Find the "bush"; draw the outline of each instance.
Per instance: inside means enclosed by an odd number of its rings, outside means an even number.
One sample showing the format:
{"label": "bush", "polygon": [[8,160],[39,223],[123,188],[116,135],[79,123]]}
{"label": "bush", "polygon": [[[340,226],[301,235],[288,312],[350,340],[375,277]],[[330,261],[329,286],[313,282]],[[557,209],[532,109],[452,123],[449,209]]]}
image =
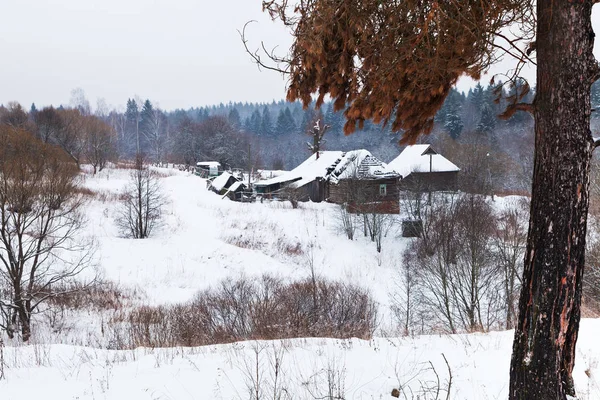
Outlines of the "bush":
{"label": "bush", "polygon": [[126,320],[126,329],[133,347],[196,346],[259,339],[266,340],[305,337],[324,337],[345,338],[356,337],[367,339],[371,337],[376,325],[377,307],[368,292],[355,286],[323,280],[308,279],[290,283],[268,276],[252,280],[244,278],[233,281],[223,281],[218,288],[201,292],[191,302],[172,306],[140,307],[131,312]]}

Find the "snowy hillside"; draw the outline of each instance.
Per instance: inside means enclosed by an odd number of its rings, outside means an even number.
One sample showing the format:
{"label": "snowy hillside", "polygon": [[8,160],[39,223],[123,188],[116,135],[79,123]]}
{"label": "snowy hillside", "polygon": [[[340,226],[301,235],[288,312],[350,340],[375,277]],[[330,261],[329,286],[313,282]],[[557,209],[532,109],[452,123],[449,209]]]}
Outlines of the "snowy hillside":
{"label": "snowy hillside", "polygon": [[[374,243],[360,231],[352,242],[341,232],[338,205],[306,203],[293,210],[289,202],[235,203],[206,190],[206,181],[191,174],[170,169],[157,170],[167,202],[163,225],[147,240],[121,238],[114,221],[119,195],[128,178],[128,170],[108,169],[96,175],[84,174],[84,185],[94,193],[86,207],[87,225],[85,233],[96,241],[95,268],[85,274],[97,273],[103,281],[112,284],[122,295],[112,308],[67,310],[36,315],[31,345],[21,345],[17,340],[5,342],[3,354],[5,379],[0,379],[0,399],[268,399],[314,399],[318,398],[379,399],[391,398],[392,388],[401,389],[400,398],[446,399],[448,389],[451,399],[503,399],[507,397],[512,331],[483,334],[437,335],[401,338],[391,311],[391,296],[402,284],[402,253],[409,241],[400,237],[400,223],[391,225],[379,254]],[[285,280],[308,279],[313,273],[321,278],[349,283],[369,291],[379,307],[378,323],[373,340],[312,338],[269,341],[253,341],[198,347],[146,348],[115,350],[119,333],[117,321],[125,322],[127,309],[140,306],[166,306],[191,301],[200,290],[218,286],[221,282],[269,275]],[[581,399],[600,399],[599,372],[600,349],[596,344],[600,331],[600,320],[583,320],[574,377]],[[498,208],[508,199],[497,199]]]}

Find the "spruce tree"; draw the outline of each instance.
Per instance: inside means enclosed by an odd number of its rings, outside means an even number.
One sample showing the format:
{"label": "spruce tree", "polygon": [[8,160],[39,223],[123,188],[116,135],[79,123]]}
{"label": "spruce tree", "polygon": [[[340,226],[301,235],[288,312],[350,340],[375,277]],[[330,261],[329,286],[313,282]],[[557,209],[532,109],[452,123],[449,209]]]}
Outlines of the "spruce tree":
{"label": "spruce tree", "polygon": [[453,90],[450,93],[444,105],[445,108],[444,113],[444,127],[449,134],[452,138],[457,139],[462,131],[464,125],[463,124],[461,116],[461,96],[457,91]]}
{"label": "spruce tree", "polygon": [[287,124],[285,112],[282,108],[279,112],[277,119],[275,131],[276,136],[277,135],[282,135],[288,133],[287,130],[288,127]]}
{"label": "spruce tree", "polygon": [[241,119],[238,111],[237,108],[233,107],[230,111],[228,116],[228,120],[232,127],[236,129],[240,129],[241,127]]}
{"label": "spruce tree", "polygon": [[139,109],[135,99],[128,99],[125,117],[125,129],[124,142],[122,147],[128,156],[131,156],[140,152],[139,143]]}
{"label": "spruce tree", "polygon": [[274,131],[273,129],[273,125],[268,107],[266,106],[265,106],[262,113],[260,127],[260,134],[264,136],[273,136]]}
{"label": "spruce tree", "polygon": [[286,133],[292,134],[296,133],[298,129],[296,123],[296,122],[289,108],[289,107],[286,106],[284,111],[286,124]]}

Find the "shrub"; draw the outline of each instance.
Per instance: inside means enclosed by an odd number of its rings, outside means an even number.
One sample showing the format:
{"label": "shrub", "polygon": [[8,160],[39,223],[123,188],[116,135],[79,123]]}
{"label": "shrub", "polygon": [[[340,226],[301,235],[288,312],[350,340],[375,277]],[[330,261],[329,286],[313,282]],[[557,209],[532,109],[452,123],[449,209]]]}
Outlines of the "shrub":
{"label": "shrub", "polygon": [[126,329],[133,347],[195,346],[258,339],[266,340],[305,337],[324,337],[345,338],[356,337],[367,339],[372,336],[376,324],[377,308],[368,291],[358,287],[342,283],[308,279],[287,283],[270,276],[254,279],[241,278],[234,281],[223,281],[217,288],[201,292],[190,302],[178,305],[153,307],[145,306],[133,310],[126,320]]}

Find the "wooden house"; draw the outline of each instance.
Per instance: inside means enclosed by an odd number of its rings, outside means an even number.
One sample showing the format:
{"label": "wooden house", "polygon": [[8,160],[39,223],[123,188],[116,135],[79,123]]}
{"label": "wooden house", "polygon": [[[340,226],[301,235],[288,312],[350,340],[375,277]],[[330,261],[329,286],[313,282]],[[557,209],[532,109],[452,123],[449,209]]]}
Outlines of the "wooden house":
{"label": "wooden house", "polygon": [[401,175],[400,188],[402,190],[420,191],[424,192],[441,191],[456,191],[458,187],[458,174],[460,170],[456,165],[438,153],[428,144],[420,144],[406,147],[399,156],[389,163],[388,167],[392,169]]}
{"label": "wooden house", "polygon": [[311,156],[297,167],[292,170],[270,179],[255,182],[253,186],[258,196],[270,198],[275,197],[285,198],[292,196],[299,201],[307,201],[320,202],[325,200],[327,196],[326,187],[326,180],[338,161],[341,159],[344,153],[340,151],[322,151]]}
{"label": "wooden house", "polygon": [[268,197],[276,197],[304,201],[310,200],[314,202],[328,201],[339,204],[346,204],[352,211],[359,212],[399,213],[399,201],[398,182],[400,175],[386,167],[386,165],[365,150],[357,150],[348,152],[336,151],[321,151],[318,156],[314,154],[293,170],[272,179],[256,182],[253,187],[259,196]]}
{"label": "wooden house", "polygon": [[327,182],[328,201],[339,204],[345,204],[351,212],[397,214],[399,213],[399,185],[400,175],[393,170],[366,150],[357,150],[345,153],[328,177]]}

